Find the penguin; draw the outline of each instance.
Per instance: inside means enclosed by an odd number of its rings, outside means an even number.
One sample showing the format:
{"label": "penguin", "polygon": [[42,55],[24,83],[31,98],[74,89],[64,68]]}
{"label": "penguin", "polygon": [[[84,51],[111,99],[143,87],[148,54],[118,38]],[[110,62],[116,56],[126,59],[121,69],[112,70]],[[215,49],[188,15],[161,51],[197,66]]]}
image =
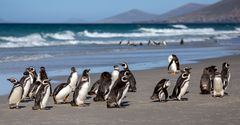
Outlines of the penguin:
{"label": "penguin", "polygon": [[128,76],[128,80],[130,84],[130,86],[128,90],[128,92],[136,92],[137,91],[136,84],[136,80],[133,74],[129,69],[128,64],[126,62],[122,62],[124,63],[121,63],[122,68],[123,66],[124,71],[128,71],[129,75]]}
{"label": "penguin", "polygon": [[90,84],[90,74],[89,76],[90,69],[85,69],[82,74],[82,76],[73,94],[73,100],[71,101],[71,105],[74,106],[85,106],[85,103],[84,102],[86,98],[86,94],[87,95]]}
{"label": "penguin", "polygon": [[209,70],[209,67],[207,67],[203,69],[203,73],[200,80],[200,86],[201,94],[210,94],[211,90],[211,82]]}
{"label": "penguin", "polygon": [[13,83],[13,86],[11,91],[8,97],[9,103],[9,108],[11,109],[15,109],[13,108],[19,109],[19,107],[20,109],[19,104],[22,98],[23,93],[24,89],[23,91],[23,85],[15,78],[10,78],[6,80],[11,81],[9,82]]}
{"label": "penguin", "polygon": [[76,70],[75,67],[72,67],[71,69],[71,73],[69,77],[68,78],[67,83],[63,83],[58,85],[55,89],[53,93],[53,97],[55,104],[66,103],[66,101],[70,93],[75,91],[76,86],[78,81],[78,75]]}
{"label": "penguin", "polygon": [[[35,82],[31,85],[30,89],[29,96],[31,99],[34,99],[37,92],[41,86],[43,84],[40,84],[44,81],[42,80],[48,79],[47,73],[46,72],[45,67],[40,67],[39,73]],[[52,88],[50,83],[50,92],[52,95]]]}
{"label": "penguin", "polygon": [[[221,78],[222,76],[223,88],[225,92],[227,88],[228,87],[231,76],[230,71],[230,64],[229,64],[225,62],[222,64]],[[226,92],[225,94],[227,94]]]}
{"label": "penguin", "polygon": [[218,69],[218,67],[213,65],[209,67],[208,68],[209,75],[210,77],[211,87],[211,91],[213,91],[213,80],[215,76],[215,74]]}
{"label": "penguin", "polygon": [[169,73],[173,74],[174,75],[180,71],[180,65],[179,60],[177,56],[173,54],[171,54],[170,56],[169,54],[168,61],[169,62],[168,69]]}
{"label": "penguin", "polygon": [[162,100],[163,95],[165,95],[165,100],[166,102],[168,97],[168,93],[167,88],[171,85],[171,81],[170,83],[169,79],[163,79],[159,81],[155,87],[152,95],[150,99],[153,100],[158,99],[160,103]]}
{"label": "penguin", "polygon": [[22,84],[24,89],[24,92],[22,97],[22,101],[26,100],[27,98],[27,96],[29,92],[31,84],[32,84],[31,77],[28,71],[25,71],[23,74],[23,76],[20,80],[20,84]]}
{"label": "penguin", "polygon": [[111,85],[109,87],[109,91],[107,93],[105,97],[105,100],[107,100],[107,99],[114,84],[119,77],[120,69],[118,65],[114,65],[113,67],[114,69],[111,74],[111,80],[112,78]]}
{"label": "penguin", "polygon": [[37,82],[36,81],[38,76],[34,67],[32,66],[31,66],[26,69],[29,73],[32,79],[31,83]]}
{"label": "penguin", "polygon": [[121,106],[122,101],[128,91],[129,87],[130,87],[130,83],[128,78],[130,78],[126,75],[122,75],[124,76],[120,76],[115,83],[111,91],[110,92],[110,93],[106,102],[107,104],[107,108],[120,108]]}
{"label": "penguin", "polygon": [[223,97],[224,95],[224,91],[223,87],[224,87],[221,74],[222,73],[216,72],[213,80],[213,91],[212,96],[215,97]]}
{"label": "penguin", "polygon": [[98,90],[101,80],[102,79],[100,79],[96,81],[92,86],[88,93],[88,95],[97,95]]}
{"label": "penguin", "polygon": [[97,93],[96,97],[93,98],[94,101],[105,101],[107,99],[107,95],[109,92],[110,91],[109,88],[112,82],[111,75],[109,72],[104,72],[101,74],[101,78],[99,79],[101,79]]}
{"label": "penguin", "polygon": [[189,67],[185,67],[181,74],[177,80],[177,81],[171,96],[169,97],[172,99],[176,98],[176,99],[180,101],[182,100],[182,96],[186,94],[187,92],[187,90],[189,86],[190,74],[190,70],[193,69]]}
{"label": "penguin", "polygon": [[43,80],[39,89],[36,94],[36,96],[34,102],[34,106],[31,108],[34,110],[38,110],[38,109],[42,110],[46,110],[49,108],[46,108],[47,103],[50,96],[50,89],[51,83],[50,85],[50,80],[46,79],[44,80]]}

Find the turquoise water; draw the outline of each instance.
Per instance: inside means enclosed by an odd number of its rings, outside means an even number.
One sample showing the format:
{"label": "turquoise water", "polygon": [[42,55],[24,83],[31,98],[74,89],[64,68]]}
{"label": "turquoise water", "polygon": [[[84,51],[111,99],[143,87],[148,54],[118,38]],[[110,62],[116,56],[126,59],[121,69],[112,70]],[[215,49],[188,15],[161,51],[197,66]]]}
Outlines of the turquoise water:
{"label": "turquoise water", "polygon": [[[112,66],[124,61],[128,62],[132,70],[141,70],[167,66],[167,56],[173,53],[179,56],[181,64],[194,63],[195,60],[238,54],[239,50],[234,50],[235,47],[239,47],[240,25],[238,24],[206,24],[202,25],[198,24],[156,24],[152,25],[148,24],[111,25],[89,24],[90,25],[70,24],[0,24],[0,81],[0,95],[9,93],[11,85],[5,78],[14,77],[20,79],[25,68],[29,66],[34,66],[38,70],[41,66],[45,66],[50,78],[56,76],[69,74],[70,67],[75,66],[80,74],[84,68],[90,68],[93,74],[105,71],[112,71]],[[168,45],[164,46],[148,46],[147,44],[149,39],[153,40],[157,42],[166,41]],[[136,44],[143,43],[143,46],[129,46],[125,44],[129,41]],[[181,46],[178,42],[184,37],[185,44]],[[122,40],[123,45],[119,46],[118,43]]]}

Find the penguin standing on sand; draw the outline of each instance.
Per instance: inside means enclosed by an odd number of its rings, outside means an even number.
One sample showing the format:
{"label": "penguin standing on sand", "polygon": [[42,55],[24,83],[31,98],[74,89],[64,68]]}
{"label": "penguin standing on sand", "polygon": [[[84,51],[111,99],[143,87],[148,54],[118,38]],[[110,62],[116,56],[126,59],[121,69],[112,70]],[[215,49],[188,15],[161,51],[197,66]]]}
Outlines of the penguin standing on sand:
{"label": "penguin standing on sand", "polygon": [[[106,102],[107,104],[107,108],[120,108],[121,106],[122,101],[128,91],[129,87],[130,87],[130,83],[128,79],[128,75],[125,74],[128,74],[130,73],[126,73],[129,71],[125,71],[124,73],[120,74],[119,79],[118,78],[114,85],[111,91],[110,92],[109,96]],[[123,74],[125,75],[121,75]]]}
{"label": "penguin standing on sand", "polygon": [[42,110],[46,110],[47,109],[46,106],[49,98],[50,96],[51,90],[50,86],[51,87],[50,81],[47,79],[46,79],[42,81],[42,84],[36,94],[36,96],[34,102],[34,106],[31,108],[34,110],[38,110],[38,109]]}
{"label": "penguin standing on sand", "polygon": [[204,68],[203,73],[200,80],[200,86],[201,94],[210,94],[211,90],[211,81],[210,76],[209,67],[205,67],[207,68]]}
{"label": "penguin standing on sand", "polygon": [[67,83],[63,83],[58,85],[55,89],[53,93],[53,97],[55,104],[64,103],[66,103],[66,101],[70,93],[75,91],[76,86],[78,81],[78,75],[76,70],[75,67],[72,67],[71,69],[71,73],[69,77],[68,78]]}
{"label": "penguin standing on sand", "polygon": [[209,67],[208,66],[208,70],[211,84],[211,91],[213,91],[213,85],[214,87],[213,82],[215,75],[215,74],[218,68],[216,68],[218,67],[213,65]]}
{"label": "penguin standing on sand", "polygon": [[31,77],[29,73],[30,72],[25,71],[23,74],[23,76],[20,80],[20,83],[23,85],[24,91],[22,98],[22,102],[23,101],[26,99],[30,89],[31,83]]}
{"label": "penguin standing on sand", "polygon": [[72,106],[85,106],[84,102],[86,98],[86,96],[88,92],[88,90],[90,86],[90,74],[89,76],[90,69],[85,69],[87,70],[84,70],[81,78],[75,90],[73,95],[73,99],[71,103]]}
{"label": "penguin standing on sand", "polygon": [[[34,99],[36,94],[41,86],[43,81],[43,80],[48,79],[47,73],[46,72],[45,67],[40,67],[40,70],[36,80],[31,86],[30,88],[29,97],[32,99]],[[50,83],[50,91],[52,94],[52,88]]]}
{"label": "penguin standing on sand", "polygon": [[169,79],[163,79],[159,81],[155,87],[153,93],[151,97],[152,100],[158,99],[160,103],[162,100],[163,95],[165,95],[165,101],[166,101],[168,97],[168,93],[167,88],[171,85],[171,81],[170,83]]}
{"label": "penguin standing on sand", "polygon": [[129,69],[128,64],[125,62],[124,62],[120,65],[123,67],[124,71],[128,71],[129,74],[127,80],[128,78],[128,80],[130,84],[128,91],[129,92],[136,92],[137,91],[136,84],[136,80],[133,74]]}
{"label": "penguin standing on sand", "polygon": [[221,74],[222,73],[216,72],[213,80],[213,91],[212,96],[215,97],[223,97],[224,95],[224,88],[223,90],[224,87]]}
{"label": "penguin standing on sand", "polygon": [[[222,76],[223,88],[225,92],[227,88],[228,87],[231,75],[230,72],[230,64],[229,64],[225,62],[222,64],[221,78]],[[227,94],[226,92],[225,94]]]}
{"label": "penguin standing on sand", "polygon": [[168,69],[169,73],[173,74],[171,73],[175,74],[174,75],[180,71],[180,65],[179,60],[177,56],[173,54],[171,54],[170,56],[169,54],[168,61],[169,62]]}
{"label": "penguin standing on sand", "polygon": [[105,97],[105,99],[106,101],[110,93],[110,91],[111,91],[114,84],[119,77],[120,69],[118,65],[114,65],[114,67],[113,65],[114,69],[111,75],[111,80],[112,78],[111,85],[109,87],[109,91],[107,93]]}
{"label": "penguin standing on sand", "polygon": [[112,82],[111,75],[109,72],[103,72],[101,75],[101,79],[100,83],[96,97],[93,98],[94,101],[105,101],[107,98],[106,97],[109,91],[110,91],[109,88]]}
{"label": "penguin standing on sand", "polygon": [[6,80],[9,80],[12,84],[13,82],[13,86],[8,98],[9,102],[9,108],[12,109],[17,108],[17,109],[19,108],[19,104],[22,98],[23,93],[24,89],[23,91],[23,85],[15,78],[10,78]]}
{"label": "penguin standing on sand", "polygon": [[169,97],[172,99],[176,98],[180,101],[182,100],[182,96],[186,94],[187,92],[188,86],[189,88],[190,73],[191,68],[187,67],[185,67],[181,74],[177,80],[177,81],[171,96]]}

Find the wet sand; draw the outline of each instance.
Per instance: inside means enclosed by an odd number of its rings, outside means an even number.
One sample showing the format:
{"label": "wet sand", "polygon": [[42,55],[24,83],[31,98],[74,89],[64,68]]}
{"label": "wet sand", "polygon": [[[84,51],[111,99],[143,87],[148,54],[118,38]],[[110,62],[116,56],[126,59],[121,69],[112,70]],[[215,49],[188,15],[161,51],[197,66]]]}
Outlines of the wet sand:
{"label": "wet sand", "polygon": [[[0,125],[16,125],[20,124],[27,125],[70,125],[74,124],[81,125],[93,124],[100,125],[118,125],[122,124],[131,125],[153,125],[157,124],[166,125],[201,125],[205,124],[214,125],[235,125],[240,123],[240,87],[239,83],[240,79],[239,72],[240,74],[240,55],[232,56],[203,60],[196,64],[190,64],[181,66],[182,68],[185,66],[189,66],[193,68],[192,70],[190,82],[189,93],[183,97],[189,100],[184,101],[152,102],[150,97],[157,82],[164,78],[168,78],[171,80],[172,84],[168,90],[170,95],[177,79],[179,75],[173,76],[168,75],[166,68],[161,68],[149,70],[137,71],[133,72],[137,81],[137,93],[127,93],[127,97],[124,99],[125,107],[117,109],[106,109],[106,102],[93,102],[91,98],[85,101],[91,105],[87,107],[71,107],[70,104],[55,105],[51,97],[48,104],[48,105],[52,107],[50,110],[40,110],[36,111],[32,110],[33,102],[23,103],[19,104],[24,108],[11,110],[8,107],[8,103],[7,96],[0,96]],[[212,65],[217,65],[221,71],[221,66],[224,61],[230,62],[230,70],[232,75],[229,87],[226,89],[229,95],[222,98],[214,98],[210,95],[200,95],[199,83],[203,68]],[[91,76],[92,83],[98,79],[99,74],[95,74]],[[68,78],[67,77],[57,78],[63,82]],[[72,100],[70,96],[69,101]]]}

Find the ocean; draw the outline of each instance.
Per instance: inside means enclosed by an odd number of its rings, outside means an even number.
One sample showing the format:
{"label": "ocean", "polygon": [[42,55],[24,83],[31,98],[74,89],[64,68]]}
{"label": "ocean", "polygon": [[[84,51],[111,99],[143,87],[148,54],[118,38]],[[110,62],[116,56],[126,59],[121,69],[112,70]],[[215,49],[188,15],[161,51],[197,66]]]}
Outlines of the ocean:
{"label": "ocean", "polygon": [[[198,59],[205,59],[230,55],[239,54],[240,52],[238,49],[240,45],[239,39],[240,37],[240,24],[0,24],[0,95],[7,94],[9,93],[12,85],[5,79],[12,77],[20,79],[26,67],[33,66],[36,68],[37,72],[41,66],[45,67],[50,78],[56,76],[69,75],[71,66],[75,66],[80,74],[86,68],[90,68],[92,73],[99,73],[105,71],[112,71],[112,66],[120,63],[121,62],[128,62],[131,70],[141,70],[168,66],[167,58],[169,54],[175,54],[179,57],[181,65],[182,64],[196,63]],[[149,40],[152,42],[161,43],[165,41],[167,45],[148,45]],[[180,40],[184,39],[184,44],[180,46]],[[135,45],[126,45],[129,42]],[[122,44],[119,46],[120,40]]]}

